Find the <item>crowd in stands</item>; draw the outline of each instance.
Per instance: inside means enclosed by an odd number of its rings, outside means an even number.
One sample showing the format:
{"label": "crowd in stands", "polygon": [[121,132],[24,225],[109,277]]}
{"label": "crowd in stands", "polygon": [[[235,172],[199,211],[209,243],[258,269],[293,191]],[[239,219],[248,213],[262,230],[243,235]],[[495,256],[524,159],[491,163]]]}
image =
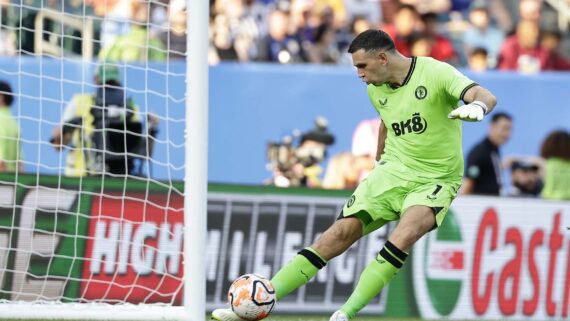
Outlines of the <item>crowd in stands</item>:
{"label": "crowd in stands", "polygon": [[[543,70],[570,70],[570,33],[568,25],[562,26],[558,19],[559,12],[545,0],[211,0],[209,61],[213,64],[223,61],[256,61],[282,63],[350,64],[351,60],[346,50],[351,39],[357,34],[369,28],[382,28],[394,38],[399,51],[406,55],[430,56],[457,66],[467,66],[476,71],[492,69],[532,72]],[[135,61],[181,59],[185,57],[186,37],[186,9],[184,0],[121,0],[51,1],[29,0],[17,2],[2,0],[0,4],[2,8],[0,38],[0,55],[13,55],[18,52],[34,54],[34,19],[42,8],[94,18],[96,25],[93,39],[98,57],[108,61]],[[80,37],[76,30],[63,45],[81,54]],[[44,27],[45,39],[52,32],[59,33],[57,24],[47,23]]]}
{"label": "crowd in stands", "polygon": [[212,38],[212,60],[267,61],[279,63],[317,63],[350,64],[350,57],[346,52],[347,45],[354,36],[368,28],[381,28],[389,33],[395,41],[398,50],[405,55],[430,56],[457,66],[467,66],[478,71],[495,68],[502,70],[518,70],[529,72],[544,70],[570,70],[568,57],[570,50],[566,50],[570,34],[560,31],[556,22],[556,11],[542,0],[498,1],[474,0],[470,1],[438,0],[425,1],[413,0],[391,1],[330,0],[252,1],[218,0],[212,6],[213,19]]}

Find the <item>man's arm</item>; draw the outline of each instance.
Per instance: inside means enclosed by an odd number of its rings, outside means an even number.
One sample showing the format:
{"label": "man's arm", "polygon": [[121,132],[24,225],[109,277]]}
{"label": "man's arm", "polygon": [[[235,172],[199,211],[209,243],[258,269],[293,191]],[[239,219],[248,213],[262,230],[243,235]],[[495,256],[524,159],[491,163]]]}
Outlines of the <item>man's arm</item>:
{"label": "man's arm", "polygon": [[380,123],[378,135],[378,140],[376,157],[376,161],[379,161],[384,151],[385,144],[385,140],[387,136],[387,130],[385,126],[384,125],[383,121],[380,121]]}
{"label": "man's arm", "polygon": [[467,90],[463,96],[463,100],[466,104],[455,109],[447,116],[451,119],[458,119],[466,121],[481,121],[484,117],[486,115],[492,111],[497,103],[496,97],[488,90],[479,86],[473,86]]}
{"label": "man's arm", "polygon": [[52,132],[52,136],[50,140],[53,146],[57,151],[61,151],[62,147],[67,145],[71,142],[72,132],[64,133],[63,128],[65,125],[65,123],[70,121],[77,117],[77,104],[75,104],[75,95],[71,101],[67,104],[65,109],[61,120],[61,124],[54,128]]}
{"label": "man's arm", "polygon": [[485,88],[480,86],[475,86],[467,90],[468,91],[464,94],[463,101],[468,104],[478,101],[482,102],[486,105],[487,109],[487,114],[491,112],[497,104],[497,100],[495,96],[491,92]]}

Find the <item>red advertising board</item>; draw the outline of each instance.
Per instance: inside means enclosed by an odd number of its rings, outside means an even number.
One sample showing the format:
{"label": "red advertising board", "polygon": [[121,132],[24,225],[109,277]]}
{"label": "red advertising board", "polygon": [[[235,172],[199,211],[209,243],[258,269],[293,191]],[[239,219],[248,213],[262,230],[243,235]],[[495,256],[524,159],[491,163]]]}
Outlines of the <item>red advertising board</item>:
{"label": "red advertising board", "polygon": [[180,304],[182,296],[182,281],[183,269],[182,265],[183,205],[183,197],[178,195],[136,193],[130,192],[126,198],[120,193],[100,195],[93,197],[85,259],[83,266],[83,281],[81,287],[81,297],[87,301],[124,302],[164,302]]}

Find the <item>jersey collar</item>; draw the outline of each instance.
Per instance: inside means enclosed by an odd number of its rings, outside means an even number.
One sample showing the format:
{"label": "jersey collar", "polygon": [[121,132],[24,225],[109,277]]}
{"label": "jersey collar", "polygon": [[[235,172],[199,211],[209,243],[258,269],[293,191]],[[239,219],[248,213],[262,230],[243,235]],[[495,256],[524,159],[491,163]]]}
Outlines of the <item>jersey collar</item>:
{"label": "jersey collar", "polygon": [[417,57],[413,56],[412,57],[412,62],[410,66],[410,68],[401,86],[405,86],[410,80],[412,75],[415,68]]}
{"label": "jersey collar", "polygon": [[411,56],[412,60],[410,67],[406,76],[404,80],[401,85],[398,85],[394,86],[390,84],[387,85],[391,88],[391,89],[396,90],[406,85],[410,80],[412,75],[415,68],[417,57],[413,56],[412,57]]}

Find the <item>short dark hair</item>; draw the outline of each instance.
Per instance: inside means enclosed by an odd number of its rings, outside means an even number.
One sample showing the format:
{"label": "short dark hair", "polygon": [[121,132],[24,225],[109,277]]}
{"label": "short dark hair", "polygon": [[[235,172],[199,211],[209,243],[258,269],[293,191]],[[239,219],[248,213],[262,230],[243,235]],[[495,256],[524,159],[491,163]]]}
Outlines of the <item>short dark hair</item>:
{"label": "short dark hair", "polygon": [[395,50],[395,46],[394,42],[390,36],[386,32],[379,30],[370,29],[361,33],[353,39],[347,51],[352,54],[361,49],[364,49],[366,52],[374,50],[381,50],[390,51],[390,52]]}
{"label": "short dark hair", "polygon": [[11,106],[11,103],[12,105],[14,99],[12,94],[13,92],[9,83],[0,80],[0,96],[1,94],[4,98],[4,101],[7,106]]}
{"label": "short dark hair", "polygon": [[425,23],[429,22],[433,22],[433,21],[437,22],[438,18],[438,16],[436,13],[432,12],[428,12],[420,15],[421,20]]}
{"label": "short dark hair", "polygon": [[496,112],[498,113],[494,113],[491,119],[491,123],[493,124],[497,122],[501,119],[506,119],[510,121],[512,121],[512,116],[504,112]]}
{"label": "short dark hair", "polygon": [[484,55],[486,57],[488,56],[488,52],[485,48],[481,47],[475,47],[474,50],[473,48],[469,54],[470,58],[471,57],[478,55]]}
{"label": "short dark hair", "polygon": [[407,42],[409,47],[411,48],[418,42],[424,40],[429,40],[430,38],[428,34],[424,32],[414,32],[408,36]]}
{"label": "short dark hair", "polygon": [[548,135],[545,139],[541,147],[541,156],[546,159],[551,158],[560,158],[565,160],[570,161],[570,133],[564,130],[555,130]]}
{"label": "short dark hair", "polygon": [[547,36],[551,36],[555,38],[560,41],[562,37],[561,33],[559,31],[555,30],[542,30],[541,33],[541,37],[543,38]]}

